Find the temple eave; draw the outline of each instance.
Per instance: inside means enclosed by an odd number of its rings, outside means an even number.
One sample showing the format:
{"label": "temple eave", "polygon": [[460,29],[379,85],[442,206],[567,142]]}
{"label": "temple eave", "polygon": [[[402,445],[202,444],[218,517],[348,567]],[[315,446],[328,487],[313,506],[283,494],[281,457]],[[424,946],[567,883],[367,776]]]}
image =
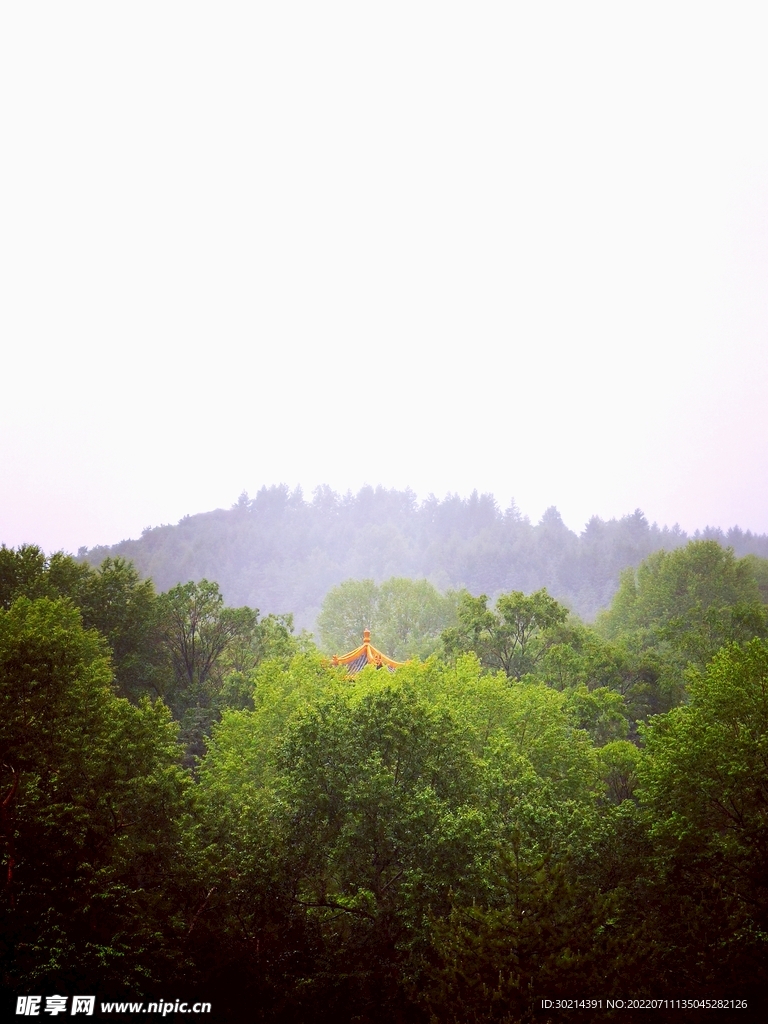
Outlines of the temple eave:
{"label": "temple eave", "polygon": [[356,673],[371,663],[378,668],[386,668],[392,671],[403,666],[404,663],[395,661],[375,648],[370,642],[370,631],[365,629],[363,644],[347,654],[333,657],[332,664],[336,666],[346,665],[349,673]]}

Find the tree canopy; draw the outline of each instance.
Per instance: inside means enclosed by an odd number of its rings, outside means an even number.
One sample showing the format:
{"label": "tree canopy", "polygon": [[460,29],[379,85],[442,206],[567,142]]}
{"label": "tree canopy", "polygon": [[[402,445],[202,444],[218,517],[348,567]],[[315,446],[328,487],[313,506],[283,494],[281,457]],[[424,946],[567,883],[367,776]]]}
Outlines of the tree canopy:
{"label": "tree canopy", "polygon": [[0,731],[3,859],[5,863],[2,897],[4,928],[3,985],[49,991],[58,978],[73,976],[101,993],[141,992],[145,984],[173,968],[175,929],[171,880],[181,857],[180,828],[188,784],[180,765],[181,753],[167,708],[143,698],[137,707],[111,692],[112,673],[105,643],[95,631],[84,629],[79,612],[66,600],[20,598],[0,614]]}
{"label": "tree canopy", "polygon": [[[161,594],[120,557],[96,568],[28,546],[0,552],[0,989],[14,995],[92,992],[99,998],[150,1000],[171,992],[212,1001],[221,1020],[349,1022],[517,1024],[541,1019],[541,998],[592,993],[627,999],[684,991],[687,998],[743,998],[757,1020],[765,1015],[768,851],[768,656],[761,562],[698,540],[683,549],[653,556],[623,580],[613,606],[593,629],[544,589],[475,596],[468,590],[442,596],[427,580],[349,581],[332,592],[326,605],[329,646],[359,642],[358,631],[374,613],[392,650],[409,660],[392,674],[369,667],[349,676],[283,616],[227,605],[218,584],[205,579],[178,584]],[[597,1022],[606,1015],[583,1008],[580,1019]],[[562,534],[557,516],[549,514],[546,529]]]}
{"label": "tree canopy", "polygon": [[372,629],[372,641],[396,661],[417,657],[426,657],[438,650],[442,631],[456,620],[458,595],[451,593],[442,596],[427,580],[392,578],[378,586],[371,580],[349,580],[332,589],[326,596],[317,621],[322,649],[329,653],[341,654],[358,646],[366,628]]}
{"label": "tree canopy", "polygon": [[[326,486],[317,488],[310,500],[282,485],[262,488],[253,498],[244,493],[232,507],[183,518],[179,523],[146,530],[140,538],[79,553],[96,566],[107,556],[127,558],[162,591],[187,581],[216,580],[228,604],[294,614],[297,627],[312,630],[326,593],[346,580],[372,579],[378,585],[391,577],[428,580],[440,591],[467,589],[473,595],[485,593],[494,601],[499,594],[517,590],[529,593],[543,588],[587,621],[611,603],[621,569],[638,566],[653,551],[683,547],[690,538],[678,527],[662,528],[648,521],[640,510],[606,522],[595,515],[578,534],[566,526],[555,508],[547,509],[537,524],[521,516],[513,500],[505,509],[489,494],[431,496],[419,503],[412,491],[364,487],[356,494],[338,494]],[[737,554],[768,557],[768,538],[734,528],[726,533],[708,529],[699,537],[732,547]]]}

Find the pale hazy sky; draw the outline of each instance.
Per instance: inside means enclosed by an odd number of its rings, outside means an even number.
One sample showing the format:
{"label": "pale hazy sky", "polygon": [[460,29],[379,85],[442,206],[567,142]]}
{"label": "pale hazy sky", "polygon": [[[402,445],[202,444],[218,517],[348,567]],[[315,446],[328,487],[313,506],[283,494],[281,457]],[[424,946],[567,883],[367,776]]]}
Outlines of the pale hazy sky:
{"label": "pale hazy sky", "polygon": [[608,519],[642,507],[649,519],[693,529],[709,524],[768,532],[768,14],[764,4],[629,3],[168,3],[5,3],[0,10],[0,489],[0,541],[71,550],[139,535],[141,528],[224,505],[271,482],[356,489],[364,483],[413,488],[418,495],[489,491],[536,520],[553,503],[577,531],[593,513]]}

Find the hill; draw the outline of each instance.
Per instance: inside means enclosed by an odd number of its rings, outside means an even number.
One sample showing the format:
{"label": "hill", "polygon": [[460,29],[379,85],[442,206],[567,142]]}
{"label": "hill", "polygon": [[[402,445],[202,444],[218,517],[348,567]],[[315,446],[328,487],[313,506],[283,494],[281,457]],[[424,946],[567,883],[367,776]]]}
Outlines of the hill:
{"label": "hill", "polygon": [[[130,559],[143,577],[151,577],[160,591],[184,581],[217,580],[228,604],[256,606],[264,612],[293,612],[297,626],[312,628],[327,590],[348,578],[371,578],[379,582],[394,575],[428,579],[441,590],[464,587],[490,596],[516,589],[529,592],[543,587],[588,621],[609,604],[617,589],[621,569],[637,565],[655,550],[677,548],[691,539],[683,530],[650,524],[640,510],[608,522],[594,516],[579,535],[567,528],[556,508],[550,507],[535,526],[513,506],[502,511],[492,495],[430,497],[420,503],[412,491],[365,487],[355,494],[340,495],[326,486],[317,488],[311,500],[283,485],[263,487],[253,499],[244,493],[232,507],[185,517],[178,524],[146,529],[140,538],[79,551],[80,558],[94,564],[116,554]],[[696,532],[695,538],[714,539],[740,556],[754,554],[768,558],[768,537],[734,528],[725,533],[714,528]]]}

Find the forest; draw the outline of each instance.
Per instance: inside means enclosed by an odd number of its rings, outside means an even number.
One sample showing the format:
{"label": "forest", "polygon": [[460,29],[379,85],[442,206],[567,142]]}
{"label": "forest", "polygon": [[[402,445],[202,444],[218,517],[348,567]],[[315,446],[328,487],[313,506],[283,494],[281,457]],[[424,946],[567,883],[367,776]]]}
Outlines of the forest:
{"label": "forest", "polygon": [[186,581],[216,580],[228,604],[252,606],[292,614],[298,627],[313,630],[327,591],[346,580],[372,578],[378,583],[392,577],[425,578],[441,591],[466,588],[473,594],[487,593],[491,599],[511,590],[535,591],[541,587],[587,621],[609,604],[616,591],[621,570],[636,565],[656,550],[678,548],[690,539],[711,539],[733,548],[736,554],[768,557],[768,537],[733,528],[726,532],[708,528],[689,538],[683,530],[649,524],[640,509],[620,519],[605,521],[594,515],[579,536],[567,528],[556,508],[549,508],[535,526],[512,503],[502,511],[492,495],[430,497],[419,503],[413,491],[365,487],[356,494],[340,495],[327,486],[317,488],[308,502],[300,490],[281,485],[261,488],[253,499],[244,492],[233,507],[186,517],[177,524],[146,529],[138,540],[127,540],[113,546],[79,550],[79,557],[97,566],[107,557],[125,557],[162,591]]}
{"label": "forest", "polygon": [[[680,1000],[655,1020],[709,1020],[695,1000],[723,1000],[717,1021],[764,1019],[768,964],[768,571],[762,537],[693,537],[649,526],[640,514],[570,534],[553,509],[537,527],[481,498],[417,505],[397,492],[371,491],[348,500],[323,491],[311,502],[274,488],[225,512],[161,528],[109,551],[47,555],[34,545],[0,549],[0,977],[10,1015],[18,996],[93,993],[98,1000],[210,1000],[214,1019],[229,1021],[438,1024],[512,1024],[573,1019],[553,1007],[557,999],[585,999],[578,1020],[647,1020],[648,1011],[608,1008],[607,1000]],[[392,672],[371,666],[352,676],[329,658],[357,646],[367,626],[377,647],[406,664]],[[237,553],[258,520],[263,534],[257,558],[241,565]],[[377,509],[394,506],[400,526],[376,525]],[[314,575],[304,591],[300,576],[312,562]],[[208,553],[203,540],[216,533],[220,547]],[[265,614],[241,594],[257,593]],[[293,593],[303,621],[286,604]]]}

